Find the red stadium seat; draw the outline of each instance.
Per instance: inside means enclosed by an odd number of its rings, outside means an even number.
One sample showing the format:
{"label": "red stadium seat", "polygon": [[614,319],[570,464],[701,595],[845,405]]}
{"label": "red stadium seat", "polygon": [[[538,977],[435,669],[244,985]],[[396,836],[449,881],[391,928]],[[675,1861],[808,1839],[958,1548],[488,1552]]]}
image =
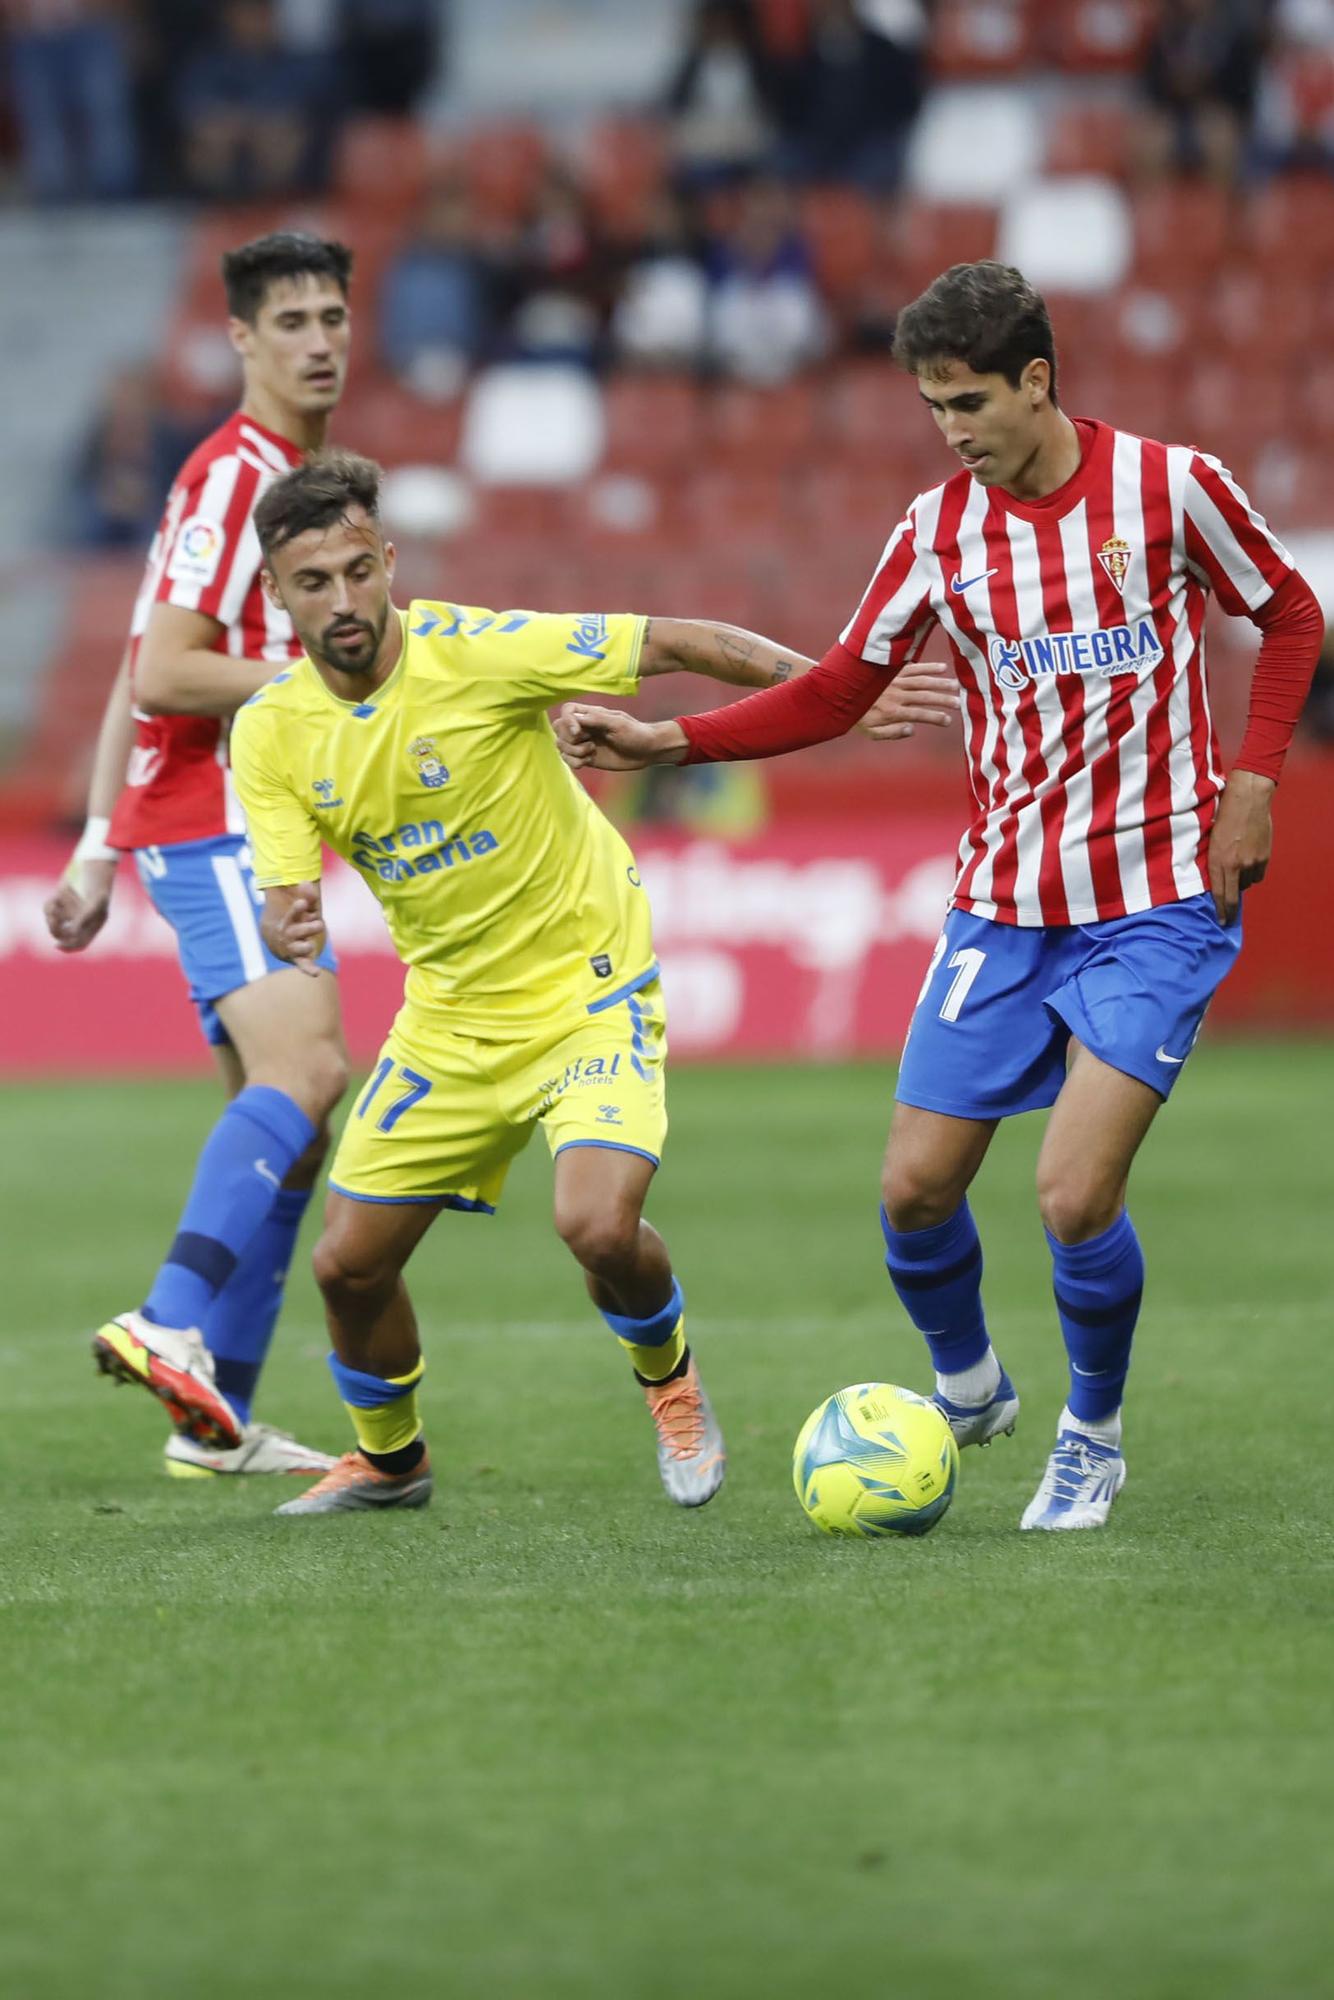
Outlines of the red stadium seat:
{"label": "red stadium seat", "polygon": [[1312,270],[1327,270],[1334,261],[1334,179],[1321,175],[1303,174],[1276,178],[1249,199],[1243,215],[1242,241],[1246,255],[1268,272],[1280,272],[1308,278]]}
{"label": "red stadium seat", "polygon": [[771,546],[777,540],[790,539],[796,531],[796,515],[786,480],[770,473],[712,468],[697,473],[683,489],[682,499],[695,542],[700,551]]}
{"label": "red stadium seat", "polygon": [[463,139],[455,155],[466,175],[479,211],[493,222],[512,223],[524,216],[550,158],[546,137],[538,126],[522,123],[492,124],[480,128]]}
{"label": "red stadium seat", "polygon": [[929,46],[930,66],[936,78],[1009,77],[1031,64],[1036,46],[1035,25],[1036,7],[1027,0],[941,0],[932,25]]}
{"label": "red stadium seat", "polygon": [[1043,9],[1042,54],[1045,60],[1065,73],[1126,73],[1136,71],[1146,48],[1156,10],[1150,0],[1061,0],[1061,4]]}
{"label": "red stadium seat", "polygon": [[457,456],[462,403],[429,404],[390,379],[361,372],[355,364],[350,386],[332,426],[338,443],[390,466],[405,464],[452,466]]}
{"label": "red stadium seat", "polygon": [[666,475],[694,462],[702,450],[705,423],[702,393],[693,381],[678,377],[627,374],[613,377],[604,391],[607,431],[606,468],[648,470]]}
{"label": "red stadium seat", "polygon": [[852,187],[821,186],[807,189],[800,202],[800,224],[811,251],[818,282],[826,297],[836,304],[856,297],[886,253],[887,235],[882,217],[870,198]]}
{"label": "red stadium seat", "polygon": [[663,185],[666,172],[666,132],[662,123],[646,115],[633,118],[615,118],[593,123],[587,129],[578,150],[577,163],[581,179],[601,226],[616,238],[633,239],[641,235],[650,217],[654,198]]}
{"label": "red stadium seat", "polygon": [[1209,277],[1221,267],[1235,243],[1237,218],[1234,202],[1224,190],[1204,182],[1173,179],[1138,192],[1134,206],[1135,249],[1134,266],[1136,276],[1147,282],[1185,283]]}
{"label": "red stadium seat", "polygon": [[405,214],[421,201],[433,172],[432,152],[424,127],[411,119],[364,116],[347,121],[339,137],[334,173],[335,189],[339,200],[353,208],[369,208],[384,216]]}
{"label": "red stadium seat", "polygon": [[991,258],[996,252],[997,212],[991,205],[943,204],[910,199],[900,204],[892,224],[892,250],[906,298],[916,296],[936,275],[955,264]]}
{"label": "red stadium seat", "polygon": [[1130,162],[1133,115],[1130,103],[1120,98],[1094,101],[1080,100],[1054,109],[1049,128],[1044,164],[1049,174],[1101,174],[1120,181],[1125,176]]}
{"label": "red stadium seat", "polygon": [[705,402],[709,458],[749,469],[771,471],[787,466],[805,466],[818,452],[826,425],[825,414],[826,394],[823,384],[799,380],[769,390],[732,384],[716,387]]}

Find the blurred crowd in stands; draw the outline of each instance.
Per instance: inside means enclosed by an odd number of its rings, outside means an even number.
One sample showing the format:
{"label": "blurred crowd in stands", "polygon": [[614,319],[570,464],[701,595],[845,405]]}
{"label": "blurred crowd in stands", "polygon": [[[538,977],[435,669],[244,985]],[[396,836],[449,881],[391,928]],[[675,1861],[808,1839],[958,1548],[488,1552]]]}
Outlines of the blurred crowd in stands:
{"label": "blurred crowd in stands", "polygon": [[[321,228],[356,248],[357,361],[335,434],[393,464],[454,465],[472,388],[498,366],[549,363],[587,376],[603,410],[599,486],[524,495],[477,477],[460,543],[481,602],[497,536],[536,600],[569,592],[540,566],[551,536],[573,528],[596,563],[605,541],[746,623],[790,593],[798,640],[809,602],[813,635],[864,581],[868,515],[884,527],[886,446],[896,486],[946,471],[929,425],[905,432],[901,388],[885,363],[898,307],[949,262],[997,253],[1030,262],[1011,211],[1033,188],[1077,206],[1034,213],[1070,405],[1150,434],[1198,438],[1229,461],[1280,523],[1334,528],[1334,0],[706,0],[682,9],[676,55],[630,104],[581,125],[422,119],[419,99],[449,103],[449,9],[439,0],[2,0],[13,192],[34,202],[168,195],[201,203],[177,319],[155,361],[116,373],[76,468],[62,536],[75,546],[138,549],[151,533],[171,471],[233,393],[216,276],[220,248],[280,223]],[[1021,125],[1042,125],[1029,183],[935,189],[912,150],[945,91],[1027,88]],[[1106,222],[1106,272],[1084,256]],[[776,553],[801,554],[801,590]]]}
{"label": "blurred crowd in stands", "polygon": [[[671,124],[676,187],[696,190],[757,169],[804,182],[853,182],[876,193],[898,185],[912,123],[936,74],[987,75],[1093,60],[1132,77],[1141,109],[1131,163],[1141,172],[1199,171],[1225,181],[1285,167],[1334,167],[1334,9],[1329,0],[702,0],[682,13],[684,39],[672,75],[644,79],[642,109],[658,109]],[[449,45],[449,0],[0,0],[5,46],[3,85],[20,189],[30,200],[59,201],[171,195],[230,202],[322,190],[328,183],[338,127],[361,112],[409,115],[439,78]]]}

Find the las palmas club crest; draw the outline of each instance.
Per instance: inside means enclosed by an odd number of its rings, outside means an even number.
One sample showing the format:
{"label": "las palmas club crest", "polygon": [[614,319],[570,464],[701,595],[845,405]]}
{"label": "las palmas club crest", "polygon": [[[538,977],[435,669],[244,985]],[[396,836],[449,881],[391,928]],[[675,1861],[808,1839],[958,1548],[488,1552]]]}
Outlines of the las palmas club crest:
{"label": "las palmas club crest", "polygon": [[1106,540],[1097,554],[1097,559],[1120,594],[1124,595],[1126,579],[1133,552],[1130,544],[1121,538],[1111,537]]}
{"label": "las palmas club crest", "polygon": [[407,746],[421,783],[425,788],[434,790],[441,788],[448,783],[450,774],[440,757],[433,739],[421,735]]}

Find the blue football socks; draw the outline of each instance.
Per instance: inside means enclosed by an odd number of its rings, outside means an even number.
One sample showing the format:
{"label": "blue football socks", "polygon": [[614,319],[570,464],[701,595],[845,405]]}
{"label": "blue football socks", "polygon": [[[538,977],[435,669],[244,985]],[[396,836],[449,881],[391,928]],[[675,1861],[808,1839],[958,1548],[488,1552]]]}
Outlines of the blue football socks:
{"label": "blue football socks", "polygon": [[211,1305],[232,1276],[253,1237],[270,1212],[285,1176],[316,1135],[316,1127],[290,1096],[269,1086],[249,1085],[227,1106],[204,1145],[176,1237],[143,1307],[146,1319],[179,1328],[202,1327]]}
{"label": "blue football socks", "polygon": [[250,1421],[255,1388],[265,1360],[283,1298],[286,1279],[301,1224],[312,1191],[283,1189],[244,1251],[231,1276],[210,1306],[201,1328],[206,1346],[215,1359],[215,1383],[244,1424]]}
{"label": "blue football socks", "polygon": [[1129,1215],[1124,1211],[1107,1230],[1080,1245],[1061,1244],[1047,1231],[1052,1256],[1055,1297],[1070,1368],[1068,1410],[1077,1423],[1103,1424],[1120,1410],[1143,1289],[1144,1259]]}
{"label": "blue football socks", "polygon": [[880,1217],[886,1248],[886,1268],[903,1307],[925,1339],[938,1377],[962,1376],[985,1361],[991,1350],[981,1301],[982,1250],[970,1209],[966,1201],[942,1223],[916,1231],[896,1231],[882,1207]]}

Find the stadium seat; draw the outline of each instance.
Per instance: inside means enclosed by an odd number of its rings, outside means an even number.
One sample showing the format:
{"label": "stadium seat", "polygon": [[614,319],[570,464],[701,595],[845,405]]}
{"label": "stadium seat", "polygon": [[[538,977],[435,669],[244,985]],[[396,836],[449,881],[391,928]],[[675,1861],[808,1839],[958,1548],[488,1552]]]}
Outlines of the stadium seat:
{"label": "stadium seat", "polygon": [[823,294],[836,308],[855,299],[885,255],[888,239],[885,220],[869,197],[853,187],[819,186],[806,189],[800,200],[800,225],[811,252],[817,278]]}
{"label": "stadium seat", "polygon": [[997,254],[1004,263],[1017,265],[1038,288],[1093,295],[1109,294],[1125,276],[1132,258],[1133,232],[1131,210],[1120,188],[1105,176],[1073,175],[1031,182],[1011,195],[1002,211]]}
{"label": "stadium seat", "polygon": [[1035,51],[1035,17],[1038,10],[1026,0],[940,0],[930,31],[929,56],[932,73],[939,78],[953,80],[1011,76],[1029,65]]}
{"label": "stadium seat", "polygon": [[619,374],[606,383],[604,405],[607,430],[604,468],[639,469],[666,475],[694,461],[702,448],[705,418],[702,393],[692,379],[652,374]]}
{"label": "stadium seat", "polygon": [[1275,271],[1309,278],[1313,269],[1327,272],[1334,261],[1334,178],[1313,173],[1276,177],[1249,198],[1242,215],[1241,241],[1246,255],[1267,272]]}
{"label": "stadium seat", "polygon": [[1222,265],[1235,239],[1236,215],[1234,203],[1226,191],[1210,183],[1183,179],[1171,179],[1137,191],[1134,207],[1134,272],[1144,282],[1190,283],[1212,275]]}
{"label": "stadium seat", "polygon": [[591,123],[585,130],[576,150],[575,163],[599,223],[614,237],[626,242],[638,238],[648,222],[655,194],[662,187],[666,172],[667,135],[661,122],[645,115],[632,118],[613,118]]}
{"label": "stadium seat", "polygon": [[822,384],[800,379],[770,390],[734,384],[719,385],[705,399],[708,458],[751,470],[772,472],[787,466],[806,466],[817,453],[826,427],[825,413],[826,394]]}
{"label": "stadium seat", "polygon": [[1136,70],[1143,56],[1157,9],[1151,0],[1062,0],[1062,4],[1044,8],[1040,45],[1042,58],[1064,74],[1081,73],[1127,74]]}
{"label": "stadium seat", "polygon": [[941,87],[929,96],[913,132],[908,151],[908,185],[924,199],[948,203],[1000,202],[1012,189],[1024,185],[1038,169],[1043,146],[1040,122],[1028,91],[1015,84],[988,83]]}
{"label": "stadium seat", "polygon": [[1126,100],[1119,96],[1113,98],[1077,99],[1055,106],[1049,123],[1043,169],[1049,175],[1098,173],[1119,181],[1125,177],[1130,162],[1133,112]]}
{"label": "stadium seat", "polygon": [[353,209],[371,209],[382,216],[406,214],[421,201],[432,174],[432,154],[425,127],[410,119],[364,116],[348,120],[339,136],[334,169],[334,186],[338,200]]}
{"label": "stadium seat", "polygon": [[452,466],[457,458],[461,419],[461,402],[429,404],[389,378],[360,373],[355,364],[350,388],[334,419],[338,442],[388,465],[425,464]]}
{"label": "stadium seat", "polygon": [[899,203],[891,224],[892,255],[901,278],[903,297],[912,298],[942,271],[957,263],[976,261],[994,256],[998,222],[997,208],[988,202],[938,202],[907,198]]}
{"label": "stadium seat", "polygon": [[455,156],[465,172],[479,212],[495,223],[511,224],[523,217],[550,157],[546,136],[537,125],[519,122],[506,124],[489,124],[464,137]]}

